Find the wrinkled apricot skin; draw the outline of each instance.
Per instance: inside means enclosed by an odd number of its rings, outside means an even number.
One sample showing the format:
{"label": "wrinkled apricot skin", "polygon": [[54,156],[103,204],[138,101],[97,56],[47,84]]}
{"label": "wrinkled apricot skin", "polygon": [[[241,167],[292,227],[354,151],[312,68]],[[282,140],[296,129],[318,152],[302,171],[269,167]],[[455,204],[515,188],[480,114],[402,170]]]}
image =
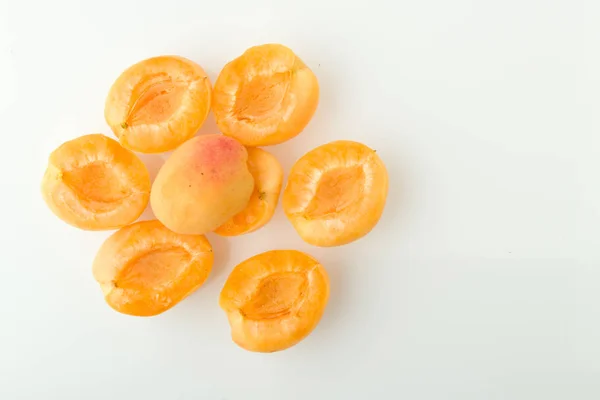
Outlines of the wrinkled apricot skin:
{"label": "wrinkled apricot skin", "polygon": [[213,90],[213,109],[218,127],[224,134],[235,138],[245,145],[253,147],[279,144],[296,136],[306,127],[317,108],[319,96],[319,85],[315,75],[289,48],[278,44],[268,44],[250,48],[239,57],[227,64],[220,73]]}
{"label": "wrinkled apricot skin", "polygon": [[84,230],[101,230],[116,229],[134,221],[142,214],[148,202],[150,189],[150,179],[148,171],[143,163],[135,154],[119,145],[115,140],[100,134],[89,134],[64,143],[51,153],[41,186],[43,198],[53,213],[68,224]]}
{"label": "wrinkled apricot skin", "polygon": [[218,134],[198,136],[188,141],[175,150],[160,169],[152,187],[151,196],[151,205],[157,219],[174,232],[185,234],[203,234],[213,231],[246,207],[250,199],[254,186],[254,180],[248,168],[247,161],[248,156],[246,148],[234,139]]}
{"label": "wrinkled apricot skin", "polygon": [[215,230],[215,233],[224,236],[236,236],[255,231],[265,225],[272,217],[275,211],[278,201],[282,185],[283,177],[283,170],[276,157],[266,151],[259,148],[247,148],[248,154],[248,168],[254,179],[255,184],[253,193],[248,204],[245,209]]}
{"label": "wrinkled apricot skin", "polygon": [[388,174],[383,162],[374,150],[360,143],[349,141],[335,141],[313,149],[298,160],[292,168],[283,196],[283,207],[286,215],[302,239],[311,244],[324,247],[343,245],[363,237],[373,229],[383,213],[388,190]]}
{"label": "wrinkled apricot skin", "polygon": [[126,69],[112,86],[107,97],[105,107],[105,119],[123,146],[134,151],[145,153],[157,153],[172,150],[193,136],[205,121],[211,107],[211,84],[204,70],[197,64],[182,57],[172,56],[161,56],[142,61]]}
{"label": "wrinkled apricot skin", "polygon": [[165,227],[158,220],[138,222],[122,228],[107,239],[98,251],[93,264],[93,275],[103,291],[107,303],[118,312],[135,316],[151,316],[159,314],[174,306],[202,285],[210,273],[213,263],[213,254],[210,242],[202,235],[183,235],[174,233]]}
{"label": "wrinkled apricot skin", "polygon": [[311,256],[296,250],[273,250],[254,256],[235,267],[228,278],[220,294],[220,306],[226,313],[229,321],[233,341],[246,350],[257,352],[273,352],[286,349],[296,344],[310,334],[322,317],[329,297],[329,279],[323,266]]}

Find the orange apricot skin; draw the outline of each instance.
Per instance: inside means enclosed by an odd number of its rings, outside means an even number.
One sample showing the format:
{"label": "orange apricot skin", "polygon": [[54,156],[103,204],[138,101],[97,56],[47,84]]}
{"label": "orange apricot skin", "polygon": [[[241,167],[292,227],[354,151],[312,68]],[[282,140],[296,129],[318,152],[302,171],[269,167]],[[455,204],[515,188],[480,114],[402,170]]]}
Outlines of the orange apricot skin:
{"label": "orange apricot skin", "polygon": [[[325,268],[311,256],[296,250],[274,250],[259,254],[244,261],[235,267],[228,278],[221,292],[219,302],[221,308],[226,312],[231,330],[232,340],[243,349],[255,352],[272,352],[284,350],[297,344],[311,333],[320,321],[328,302],[330,290],[329,279]],[[298,297],[286,308],[281,309],[281,303],[293,299],[286,299],[285,286],[276,283],[277,278],[285,280],[287,276],[303,280],[298,291]],[[268,309],[275,312],[269,316]],[[267,313],[261,319],[262,312]]]}
{"label": "orange apricot skin", "polygon": [[[41,186],[42,195],[44,200],[53,213],[65,222],[75,227],[86,230],[107,230],[120,228],[136,220],[142,213],[148,203],[150,190],[150,179],[148,171],[143,163],[135,154],[119,145],[115,140],[101,134],[90,134],[65,142],[51,153]],[[90,197],[89,191],[102,198]]]}
{"label": "orange apricot skin", "polygon": [[[105,300],[110,307],[121,313],[134,316],[152,316],[157,315],[173,307],[203,284],[211,271],[213,263],[213,254],[211,245],[203,235],[183,235],[174,233],[162,225],[158,220],[140,222],[124,227],[108,238],[100,248],[93,263],[93,274],[105,296]],[[167,255],[175,254],[165,263],[160,254]]]}
{"label": "orange apricot skin", "polygon": [[[380,219],[384,210],[388,191],[388,174],[385,165],[375,151],[361,143],[343,140],[329,143],[313,149],[300,158],[292,167],[284,193],[282,201],[285,214],[303,240],[312,245],[323,247],[330,247],[348,244],[365,236],[374,228]],[[327,200],[317,198],[320,180],[328,173],[355,167],[361,174],[364,182],[355,201],[341,209],[317,216],[312,216],[309,209],[318,207],[318,201]]]}
{"label": "orange apricot skin", "polygon": [[218,77],[213,90],[213,109],[218,127],[224,134],[235,138],[245,145],[253,147],[280,144],[296,136],[304,130],[314,114],[318,105],[319,95],[319,86],[315,74],[288,48],[279,44],[266,44],[250,48],[225,66]]}
{"label": "orange apricot skin", "polygon": [[207,118],[211,104],[211,83],[202,67],[190,60],[177,56],[160,56],[141,61],[126,69],[112,85],[105,103],[105,119],[123,146],[134,151],[145,153],[158,153],[172,150],[193,136],[199,129]]}
{"label": "orange apricot skin", "polygon": [[254,180],[248,169],[247,160],[247,149],[234,139],[218,134],[199,136],[189,140],[174,151],[161,168],[153,184],[151,194],[151,205],[157,219],[174,232],[185,234],[203,234],[213,231],[247,206],[254,188]]}
{"label": "orange apricot skin", "polygon": [[253,193],[246,208],[215,230],[215,233],[224,236],[235,236],[253,232],[267,224],[274,214],[278,202],[283,180],[283,169],[276,157],[264,150],[259,148],[247,148],[248,156],[248,168],[254,179],[255,184]]}

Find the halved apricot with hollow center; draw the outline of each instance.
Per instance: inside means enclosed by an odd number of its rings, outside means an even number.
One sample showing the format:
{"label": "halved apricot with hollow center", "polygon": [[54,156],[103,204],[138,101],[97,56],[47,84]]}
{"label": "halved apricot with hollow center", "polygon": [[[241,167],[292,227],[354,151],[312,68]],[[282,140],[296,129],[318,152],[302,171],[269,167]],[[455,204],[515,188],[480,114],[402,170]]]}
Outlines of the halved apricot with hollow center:
{"label": "halved apricot with hollow center", "polygon": [[316,76],[289,48],[278,44],[268,44],[250,48],[244,54],[227,64],[220,73],[213,91],[213,109],[217,124],[224,134],[235,138],[247,146],[262,146],[279,144],[299,134],[306,126],[312,117],[318,104],[319,88]]}
{"label": "halved apricot with hollow center", "polygon": [[198,131],[209,113],[211,101],[211,84],[204,70],[197,64],[184,58],[175,56],[161,56],[142,61],[125,70],[112,86],[106,100],[105,109],[105,119],[123,146],[132,150],[144,153],[157,153],[172,150],[191,137]]}
{"label": "halved apricot with hollow center", "polygon": [[380,219],[385,205],[388,188],[388,175],[384,164],[376,152],[363,144],[351,141],[335,141],[313,149],[298,160],[292,168],[283,196],[283,207],[287,216],[300,236],[308,243],[319,246],[335,246],[345,244],[358,239],[370,232]]}
{"label": "halved apricot with hollow center", "polygon": [[52,211],[64,221],[78,228],[89,230],[102,230],[119,228],[134,221],[142,214],[149,200],[150,186],[150,179],[148,171],[143,163],[135,154],[119,145],[115,140],[100,134],[90,134],[64,143],[51,153],[46,171],[42,181],[42,194],[45,201]]}
{"label": "halved apricot with hollow center", "polygon": [[234,236],[252,232],[265,225],[272,217],[275,211],[281,189],[283,178],[283,170],[277,159],[271,154],[264,150],[257,148],[247,148],[248,156],[247,164],[250,172],[254,179],[254,191],[251,196],[249,203],[243,211],[237,214],[224,224],[215,230],[215,233],[225,236]]}
{"label": "halved apricot with hollow center", "polygon": [[107,303],[118,312],[136,316],[152,316],[162,313],[175,305],[202,285],[210,273],[213,262],[213,252],[210,244],[204,235],[186,235],[173,233],[157,220],[139,222],[122,228],[107,239],[98,251],[93,264],[93,275],[103,291]]}
{"label": "halved apricot with hollow center", "polygon": [[220,295],[220,306],[227,313],[233,341],[244,349],[259,352],[272,352],[286,349],[296,344],[306,337],[316,326],[321,318],[329,297],[329,281],[325,268],[316,260],[303,252],[292,250],[273,250],[254,256],[235,267],[228,278]]}

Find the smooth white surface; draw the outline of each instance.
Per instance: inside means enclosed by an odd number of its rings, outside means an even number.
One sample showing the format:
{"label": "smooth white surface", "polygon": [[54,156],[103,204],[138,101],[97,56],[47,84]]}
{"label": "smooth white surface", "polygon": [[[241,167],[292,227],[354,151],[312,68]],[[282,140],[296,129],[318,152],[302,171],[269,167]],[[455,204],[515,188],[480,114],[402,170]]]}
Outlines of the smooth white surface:
{"label": "smooth white surface", "polygon": [[[0,108],[4,151],[0,171],[3,214],[0,307],[0,399],[217,399],[432,399],[483,400],[494,399],[600,399],[600,118],[600,6],[596,0],[428,0],[368,1],[355,6],[347,1],[115,1],[0,1]],[[212,275],[204,287],[166,314],[148,320],[118,315],[106,305],[89,269],[96,250],[108,233],[83,232],[67,226],[49,212],[38,191],[48,154],[61,142],[89,132],[111,134],[103,119],[104,98],[113,80],[131,63],[159,54],[180,54],[201,63],[214,81],[221,67],[250,45],[279,41],[293,48],[316,73],[322,88],[321,103],[313,121],[300,137],[272,149],[288,170],[297,157],[319,144],[338,139],[359,140],[376,149],[390,169],[391,187],[385,215],[375,230],[363,240],[341,248],[318,249],[301,242],[279,208],[275,220],[255,234],[227,240],[210,236],[219,256]],[[288,351],[267,355],[244,352],[230,341],[228,324],[217,304],[218,293],[232,267],[249,256],[273,248],[297,248],[319,257],[331,274],[332,296],[323,321],[308,339]],[[213,119],[202,131],[214,129]]]}

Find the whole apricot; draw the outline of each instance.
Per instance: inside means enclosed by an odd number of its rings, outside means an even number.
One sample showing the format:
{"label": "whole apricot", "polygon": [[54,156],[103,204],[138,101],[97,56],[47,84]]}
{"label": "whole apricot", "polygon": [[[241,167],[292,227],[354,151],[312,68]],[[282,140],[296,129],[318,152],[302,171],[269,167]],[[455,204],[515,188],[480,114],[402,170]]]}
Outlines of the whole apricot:
{"label": "whole apricot", "polygon": [[255,184],[253,193],[246,208],[215,230],[215,233],[225,236],[234,236],[252,232],[265,225],[272,217],[275,211],[282,185],[283,177],[283,170],[278,160],[271,154],[266,151],[259,148],[247,148],[248,154],[248,168],[254,179]]}
{"label": "whole apricot", "polygon": [[221,72],[215,84],[213,95],[213,109],[218,127],[224,134],[235,138],[247,146],[262,146],[278,144],[295,137],[306,127],[316,110],[319,96],[319,87],[316,76],[289,48],[279,44],[267,44],[250,48],[239,57],[227,64]]}
{"label": "whole apricot", "polygon": [[145,153],[157,153],[172,150],[193,136],[204,122],[210,110],[211,98],[211,84],[205,72],[199,65],[185,58],[176,56],[161,56],[144,60],[131,66],[121,74],[111,87],[105,105],[105,119],[123,146],[135,151]]}
{"label": "whole apricot", "polygon": [[297,161],[292,168],[283,196],[283,207],[286,215],[302,239],[311,244],[324,247],[342,245],[361,238],[372,230],[379,220],[384,210],[388,189],[388,175],[384,164],[376,152],[363,144],[351,141],[334,141],[311,150]]}
{"label": "whole apricot", "polygon": [[329,297],[329,281],[325,268],[316,260],[303,252],[292,250],[273,250],[254,256],[235,267],[228,278],[220,294],[220,306],[226,313],[229,321],[233,341],[246,350],[260,352],[272,352],[286,349],[296,344],[309,335],[321,319]]}
{"label": "whole apricot", "polygon": [[202,235],[187,235],[177,234],[164,227],[158,220],[139,222],[122,228],[107,239],[98,251],[93,264],[93,275],[103,291],[107,303],[118,312],[136,316],[152,316],[162,313],[175,305],[202,285],[210,273],[213,262],[213,254],[210,242]]}
{"label": "whole apricot", "polygon": [[185,234],[202,234],[213,231],[246,207],[253,191],[254,181],[247,164],[248,154],[246,148],[234,139],[220,134],[198,136],[188,141],[175,150],[160,169],[152,187],[151,196],[151,205],[155,215],[164,225],[175,232]]}
{"label": "whole apricot", "polygon": [[119,145],[115,140],[100,134],[90,134],[65,142],[51,153],[41,186],[43,198],[51,210],[61,219],[71,225],[86,230],[100,230],[115,229],[126,225],[136,220],[143,212],[148,202],[150,190],[150,179],[148,171],[143,163],[135,154]]}

